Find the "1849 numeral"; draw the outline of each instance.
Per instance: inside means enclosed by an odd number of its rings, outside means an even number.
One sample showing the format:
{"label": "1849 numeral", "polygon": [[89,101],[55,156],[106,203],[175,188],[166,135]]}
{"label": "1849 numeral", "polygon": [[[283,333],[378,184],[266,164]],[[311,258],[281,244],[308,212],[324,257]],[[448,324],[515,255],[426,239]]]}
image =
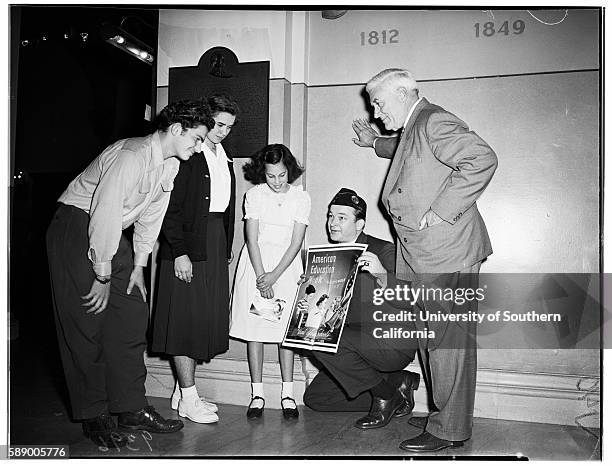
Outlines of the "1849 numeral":
{"label": "1849 numeral", "polygon": [[[475,23],[475,36],[478,38],[483,36],[490,37],[496,34],[500,34],[509,35],[510,32],[509,23],[508,21],[504,21],[500,28],[496,30],[494,22],[479,23]],[[517,20],[512,23],[512,30],[513,34],[519,34],[523,33],[525,29],[525,22],[521,20]]]}

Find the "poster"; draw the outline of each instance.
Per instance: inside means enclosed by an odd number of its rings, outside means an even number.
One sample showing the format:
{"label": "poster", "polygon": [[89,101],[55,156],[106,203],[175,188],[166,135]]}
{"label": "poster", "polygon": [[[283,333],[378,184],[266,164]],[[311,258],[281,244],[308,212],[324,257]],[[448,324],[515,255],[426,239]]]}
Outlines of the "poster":
{"label": "poster", "polygon": [[282,345],[336,353],[353,291],[354,282],[357,271],[357,261],[368,245],[355,243],[335,245],[317,245],[308,247],[305,273],[306,279],[300,286],[292,310]]}

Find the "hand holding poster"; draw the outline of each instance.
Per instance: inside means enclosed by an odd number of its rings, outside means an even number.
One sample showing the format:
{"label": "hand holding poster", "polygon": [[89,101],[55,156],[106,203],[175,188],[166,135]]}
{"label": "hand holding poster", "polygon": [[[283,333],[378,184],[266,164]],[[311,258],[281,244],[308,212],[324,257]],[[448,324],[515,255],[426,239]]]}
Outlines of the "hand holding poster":
{"label": "hand holding poster", "polygon": [[324,245],[310,246],[307,252],[306,279],[299,287],[282,345],[336,353],[338,346],[351,298],[358,265],[357,260],[367,248],[366,244],[345,243],[336,245]]}

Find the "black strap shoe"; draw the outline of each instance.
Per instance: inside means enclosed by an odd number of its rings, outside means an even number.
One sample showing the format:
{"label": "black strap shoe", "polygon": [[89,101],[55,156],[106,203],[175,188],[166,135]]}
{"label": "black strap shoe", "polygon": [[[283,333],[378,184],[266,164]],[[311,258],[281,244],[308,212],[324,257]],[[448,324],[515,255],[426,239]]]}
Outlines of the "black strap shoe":
{"label": "black strap shoe", "polygon": [[172,433],[181,430],[184,426],[183,422],[179,420],[169,419],[165,419],[155,410],[153,406],[148,406],[138,411],[132,412],[124,412],[119,414],[118,419],[119,427],[130,430],[144,430],[153,433]]}
{"label": "black strap shoe", "polygon": [[[281,405],[283,416],[286,420],[295,419],[299,417],[299,412],[297,408],[297,404],[296,404],[294,399],[290,397],[285,397],[281,399]],[[283,405],[283,401],[286,401],[284,400],[288,400],[292,402],[295,407],[291,407],[287,408]]]}
{"label": "black strap shoe", "polygon": [[400,392],[397,389],[391,399],[385,399],[378,397],[373,397],[372,405],[369,413],[355,422],[355,427],[362,429],[370,429],[383,427],[387,425],[397,410],[404,409],[406,401]]}
{"label": "black strap shoe", "polygon": [[[256,419],[261,417],[262,416],[265,405],[265,401],[262,397],[256,396],[254,397],[253,397],[247,410],[247,411],[246,415],[248,419]],[[263,404],[261,408],[251,407],[251,405],[255,399],[259,399],[263,401]]]}
{"label": "black strap shoe", "polygon": [[96,417],[82,421],[82,427],[84,435],[91,440],[97,445],[109,448],[125,446],[128,442],[128,437],[123,433],[118,431],[114,421],[108,413],[103,413]]}
{"label": "black strap shoe", "polygon": [[403,441],[399,446],[400,449],[412,452],[432,452],[441,450],[447,448],[457,448],[464,445],[464,441],[453,441],[441,439],[426,431],[414,438]]}

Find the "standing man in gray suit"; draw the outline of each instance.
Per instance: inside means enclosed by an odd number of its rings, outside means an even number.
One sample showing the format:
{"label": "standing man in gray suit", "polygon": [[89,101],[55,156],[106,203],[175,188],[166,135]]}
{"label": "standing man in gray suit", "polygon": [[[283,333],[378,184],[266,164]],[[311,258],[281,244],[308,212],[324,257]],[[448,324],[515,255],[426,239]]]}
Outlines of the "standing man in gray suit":
{"label": "standing man in gray suit", "polygon": [[[396,273],[398,278],[410,282],[413,288],[476,289],[481,262],[493,252],[483,219],[476,206],[476,201],[488,185],[497,167],[497,158],[493,150],[461,120],[451,113],[419,96],[417,83],[409,71],[401,69],[386,69],[370,79],[366,86],[375,117],[381,120],[387,130],[400,131],[399,137],[381,137],[365,120],[355,120],[352,125],[358,137],[354,142],[360,147],[373,147],[378,157],[393,158],[383,189],[382,202],[393,222],[397,237]],[[401,442],[400,448],[413,452],[426,452],[459,447],[471,437],[476,379],[476,322],[431,322],[422,316],[439,313],[455,314],[477,312],[477,301],[419,299],[416,305],[417,327],[433,330],[436,337],[419,341],[421,356],[430,373],[428,382],[436,409],[420,422],[424,429],[419,436]]]}

